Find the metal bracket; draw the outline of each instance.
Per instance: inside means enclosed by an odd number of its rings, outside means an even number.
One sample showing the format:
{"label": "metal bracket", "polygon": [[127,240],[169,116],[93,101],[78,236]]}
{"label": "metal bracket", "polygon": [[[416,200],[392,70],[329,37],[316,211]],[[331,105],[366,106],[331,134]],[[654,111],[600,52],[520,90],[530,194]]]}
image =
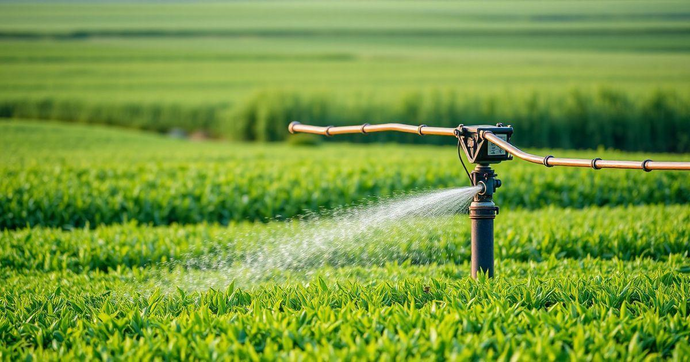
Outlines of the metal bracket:
{"label": "metal bracket", "polygon": [[477,163],[477,158],[481,149],[484,145],[485,141],[484,139],[479,137],[480,136],[476,133],[468,135],[464,135],[460,137],[462,147],[466,154],[470,163]]}
{"label": "metal bracket", "polygon": [[461,124],[455,130],[454,134],[460,141],[460,143],[470,163],[479,164],[493,164],[512,159],[512,155],[502,150],[496,154],[497,147],[493,147],[493,144],[484,137],[485,132],[489,132],[496,135],[502,136],[504,140],[509,141],[513,131],[512,127],[499,124],[495,126],[484,125],[480,126],[465,126]]}

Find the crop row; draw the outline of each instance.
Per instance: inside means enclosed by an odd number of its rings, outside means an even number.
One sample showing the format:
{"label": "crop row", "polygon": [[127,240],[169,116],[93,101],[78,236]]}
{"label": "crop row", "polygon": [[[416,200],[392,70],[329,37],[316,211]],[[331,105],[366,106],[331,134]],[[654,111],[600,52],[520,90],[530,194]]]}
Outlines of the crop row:
{"label": "crop row", "polygon": [[[305,209],[313,211],[356,203],[363,199],[422,189],[434,189],[467,185],[468,181],[458,161],[454,146],[368,146],[330,145],[315,148],[268,145],[197,143],[96,127],[10,121],[0,123],[0,142],[4,145],[0,157],[0,229],[32,226],[77,227],[119,223],[131,220],[153,225],[186,224],[203,222],[227,224],[234,221],[284,219],[303,214]],[[603,205],[681,204],[690,202],[690,184],[685,173],[549,168],[520,161],[512,161],[495,166],[504,184],[495,198],[503,210],[519,208],[535,209],[549,206],[578,208]],[[596,157],[624,159],[688,159],[683,156],[630,154],[602,151],[598,152],[563,152],[556,155],[591,158]]]}
{"label": "crop row", "polygon": [[124,357],[134,359],[214,359],[218,358],[261,359],[408,359],[412,358],[503,359],[517,358],[562,360],[686,358],[690,350],[690,305],[687,297],[690,292],[690,279],[682,259],[674,258],[666,262],[621,262],[589,260],[585,263],[552,260],[538,265],[509,263],[507,274],[494,280],[455,279],[444,277],[437,267],[421,267],[425,275],[437,275],[435,279],[410,278],[395,282],[385,281],[391,276],[407,274],[418,267],[390,266],[372,272],[384,279],[362,282],[355,277],[314,279],[309,285],[266,285],[244,290],[232,284],[221,290],[186,292],[181,289],[172,294],[137,291],[137,276],[127,270],[108,274],[97,272],[79,275],[63,272],[35,276],[7,273],[0,289],[0,357],[11,359],[72,359]]}
{"label": "crop row", "polygon": [[[368,197],[384,196],[412,190],[463,186],[468,183],[457,162],[449,159],[431,163],[420,158],[403,159],[415,151],[409,151],[380,162],[375,157],[387,157],[380,151],[362,160],[317,158],[304,160],[267,160],[183,163],[170,164],[146,163],[103,166],[75,166],[67,163],[18,167],[10,166],[3,168],[0,180],[0,229],[30,226],[79,227],[118,223],[133,220],[153,225],[184,224],[206,222],[227,224],[233,221],[292,218],[308,210],[314,211],[353,203]],[[690,185],[685,174],[668,172],[647,174],[639,171],[598,171],[575,169],[550,169],[515,162],[514,164],[497,167],[505,186],[497,193],[497,203],[505,209],[516,208],[537,209],[545,206],[580,207],[603,205],[680,204],[690,202]],[[438,151],[453,154],[452,148]]]}
{"label": "crop row", "polygon": [[[176,260],[171,266],[180,265],[194,269],[206,267],[227,268],[259,256],[262,261],[260,278],[270,274],[272,268],[297,271],[317,269],[326,266],[339,267],[345,265],[369,266],[390,263],[433,264],[460,264],[470,259],[470,223],[466,216],[458,215],[433,219],[407,219],[379,225],[371,231],[355,233],[347,237],[331,237],[326,231],[336,226],[331,219],[262,224],[240,223],[226,227],[205,224],[185,226],[151,227],[131,224],[65,231],[47,228],[37,228],[3,232],[0,236],[0,265],[11,270],[57,271],[68,270],[79,272],[139,267]],[[583,259],[589,257],[608,259],[633,260],[639,258],[662,260],[673,254],[690,256],[690,209],[683,206],[641,206],[614,208],[588,208],[577,211],[551,208],[537,211],[505,211],[496,220],[496,257],[500,260],[539,261],[555,258]],[[305,248],[301,243],[314,243]]]}
{"label": "crop row", "polygon": [[[690,103],[688,97],[673,91],[656,91],[640,96],[613,89],[602,89],[597,92],[581,90],[551,94],[536,92],[514,95],[498,94],[470,95],[448,90],[408,93],[384,101],[372,102],[369,97],[344,97],[326,94],[314,94],[269,90],[260,92],[232,104],[215,104],[192,106],[176,104],[144,103],[110,104],[48,98],[7,99],[0,101],[0,117],[15,118],[28,118],[114,125],[163,132],[176,127],[191,131],[203,130],[213,135],[239,140],[275,141],[287,139],[287,124],[293,120],[321,125],[339,125],[396,122],[452,127],[461,124],[493,124],[500,121],[517,127],[515,140],[525,147],[553,147],[571,149],[596,148],[601,146],[630,151],[690,152],[690,132],[686,126],[690,121]],[[387,134],[337,138],[353,142],[392,141],[414,143],[443,142],[437,138],[409,135]]]}

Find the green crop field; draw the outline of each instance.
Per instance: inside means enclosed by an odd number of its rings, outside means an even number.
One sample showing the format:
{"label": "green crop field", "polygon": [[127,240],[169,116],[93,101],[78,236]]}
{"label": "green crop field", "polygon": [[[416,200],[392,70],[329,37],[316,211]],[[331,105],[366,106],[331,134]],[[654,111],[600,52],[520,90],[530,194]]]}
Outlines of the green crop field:
{"label": "green crop field", "polygon": [[[372,145],[364,149],[354,145],[324,145],[318,148],[257,144],[190,143],[183,141],[92,128],[88,126],[70,127],[4,120],[0,124],[0,141],[5,151],[0,159],[6,177],[0,179],[0,228],[16,228],[31,225],[83,227],[87,223],[93,226],[133,220],[155,224],[213,222],[225,224],[234,221],[271,219],[275,217],[290,218],[307,209],[314,211],[353,203],[367,197],[386,196],[403,191],[453,187],[469,183],[458,161],[453,139],[445,146],[426,146],[412,149],[389,145]],[[682,172],[636,172],[612,171],[595,173],[588,169],[543,170],[538,166],[521,162],[497,165],[497,171],[513,192],[497,194],[498,202],[510,208],[537,209],[548,206],[582,208],[587,206],[657,204],[684,204],[690,201],[690,187],[687,174]],[[690,160],[688,155],[607,153],[608,158],[621,159]],[[603,157],[601,152],[562,152],[562,156]]]}
{"label": "green crop field", "polygon": [[459,205],[437,198],[421,213],[411,201],[470,184],[456,154],[455,138],[386,133],[325,138],[288,134],[291,120],[319,126],[393,122],[449,127],[465,124],[512,124],[515,145],[539,155],[622,160],[690,161],[690,1],[305,1],[301,0],[133,2],[112,0],[94,1],[0,1],[0,360],[315,360],[690,361],[690,173],[678,171],[600,170],[541,166],[516,160],[494,165],[503,184],[493,199],[501,209],[495,221],[495,278],[471,278],[470,220]]}
{"label": "green crop field", "polygon": [[[176,127],[191,131],[203,130],[213,136],[245,140],[284,140],[284,132],[266,132],[265,127],[284,129],[293,118],[324,124],[400,121],[441,125],[490,123],[505,119],[541,135],[537,137],[518,136],[523,145],[539,147],[592,148],[603,146],[632,151],[690,152],[690,133],[687,129],[690,99],[690,4],[683,1],[627,2],[607,1],[591,4],[574,1],[532,2],[369,2],[264,1],[223,3],[127,4],[112,2],[93,4],[0,4],[0,116],[111,124],[160,131]],[[548,128],[565,135],[577,128],[572,140],[548,138]],[[604,121],[613,124],[603,135],[590,131]],[[625,125],[651,134],[647,138],[628,133]],[[416,138],[394,138],[411,142]],[[660,137],[673,137],[662,143]]]}
{"label": "green crop field", "polygon": [[[690,350],[690,221],[688,176],[679,172],[600,171],[545,167],[513,161],[496,167],[505,182],[496,200],[502,209],[496,221],[496,279],[469,279],[469,221],[466,215],[446,216],[433,222],[412,219],[396,224],[384,234],[373,234],[326,255],[308,254],[296,265],[249,275],[241,273],[243,260],[262,251],[280,250],[275,234],[286,237],[314,224],[309,221],[279,221],[307,210],[359,202],[363,197],[466,184],[452,142],[445,146],[340,145],[295,146],[195,142],[94,126],[6,120],[0,122],[0,213],[3,230],[0,245],[0,356],[9,359],[130,359],[151,358],[332,359],[476,358],[523,359],[686,359]],[[637,160],[644,155],[605,151],[598,156]],[[689,160],[690,155],[659,155],[654,159]],[[562,151],[565,155],[591,157],[593,152]]]}

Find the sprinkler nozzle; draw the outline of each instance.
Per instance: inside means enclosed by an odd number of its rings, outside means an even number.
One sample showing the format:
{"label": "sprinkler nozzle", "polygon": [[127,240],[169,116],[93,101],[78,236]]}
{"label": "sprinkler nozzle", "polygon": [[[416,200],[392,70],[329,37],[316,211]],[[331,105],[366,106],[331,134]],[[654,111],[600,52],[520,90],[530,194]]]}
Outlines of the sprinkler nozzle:
{"label": "sprinkler nozzle", "polygon": [[485,195],[486,191],[487,191],[487,187],[484,181],[479,181],[477,185],[481,187],[481,190],[477,193],[480,195]]}

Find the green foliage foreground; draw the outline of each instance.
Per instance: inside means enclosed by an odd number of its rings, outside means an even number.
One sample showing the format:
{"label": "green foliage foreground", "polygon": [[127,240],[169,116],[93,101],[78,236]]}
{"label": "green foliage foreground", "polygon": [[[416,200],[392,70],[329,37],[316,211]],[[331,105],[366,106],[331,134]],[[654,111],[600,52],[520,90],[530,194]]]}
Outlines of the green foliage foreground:
{"label": "green foliage foreground", "polygon": [[[640,261],[632,263],[604,262],[591,259],[564,262],[553,260],[541,264],[499,263],[502,271],[497,279],[473,281],[464,274],[458,279],[443,275],[456,267],[402,267],[368,268],[369,282],[356,280],[357,270],[341,271],[341,277],[318,278],[308,285],[268,285],[248,290],[231,285],[222,290],[187,293],[182,290],[170,295],[135,292],[136,279],[146,277],[146,272],[117,271],[106,274],[99,272],[75,275],[69,271],[25,276],[6,271],[0,290],[0,356],[12,359],[31,357],[39,359],[56,358],[138,359],[156,357],[166,359],[197,359],[231,358],[260,360],[273,358],[306,359],[356,358],[363,359],[452,358],[462,360],[479,358],[573,360],[607,359],[648,360],[667,358],[684,361],[690,352],[690,314],[688,266],[675,257],[667,262]],[[405,281],[389,281],[392,276],[403,277]],[[414,272],[434,277],[415,278]]]}
{"label": "green foliage foreground", "polygon": [[[0,287],[0,355],[6,358],[117,358],[212,359],[331,358],[388,359],[411,358],[629,359],[634,360],[665,358],[684,361],[690,351],[690,267],[689,263],[690,217],[686,206],[609,209],[559,210],[503,212],[497,220],[497,279],[473,281],[469,277],[469,237],[467,216],[455,216],[432,228],[427,220],[401,223],[387,238],[352,242],[363,245],[345,254],[335,249],[323,264],[305,265],[306,270],[275,270],[261,278],[243,282],[233,269],[186,268],[160,262],[207,256],[241,262],[243,254],[259,249],[271,251],[262,238],[276,229],[276,224],[243,224],[225,227],[207,225],[154,227],[128,225],[69,231],[41,228],[4,232],[0,240],[0,276],[5,281]],[[383,257],[373,261],[365,256],[380,250]],[[294,229],[314,226],[297,224]]]}

